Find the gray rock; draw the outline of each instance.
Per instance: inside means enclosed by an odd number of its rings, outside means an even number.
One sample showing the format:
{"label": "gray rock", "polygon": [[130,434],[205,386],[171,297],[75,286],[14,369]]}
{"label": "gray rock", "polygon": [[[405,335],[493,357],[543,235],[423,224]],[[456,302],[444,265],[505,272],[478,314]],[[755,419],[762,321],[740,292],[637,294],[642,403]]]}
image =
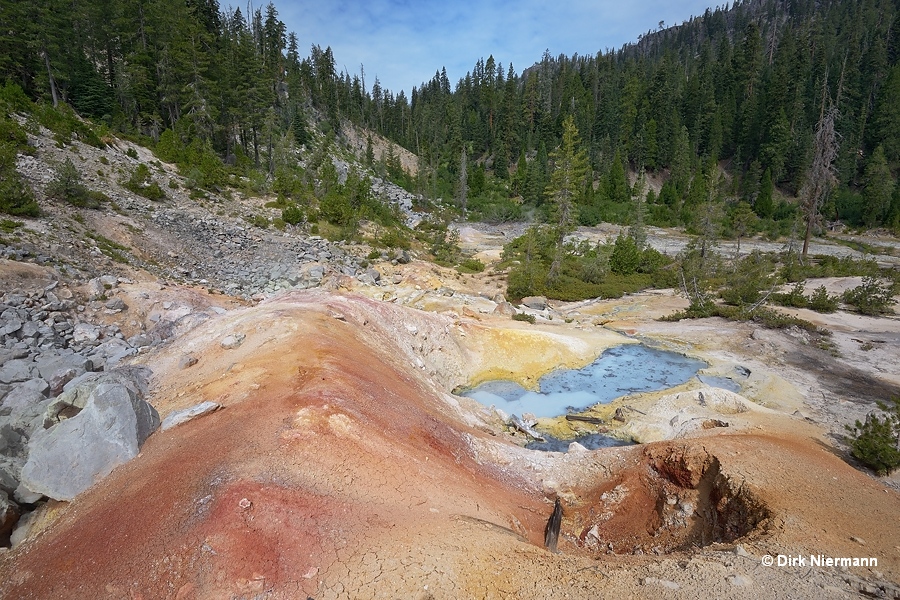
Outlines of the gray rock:
{"label": "gray rock", "polygon": [[113,311],[123,311],[128,309],[128,307],[124,301],[121,298],[117,297],[109,300],[105,303],[105,309]]}
{"label": "gray rock", "polygon": [[185,369],[193,366],[198,363],[198,359],[191,355],[186,354],[181,356],[179,360],[178,365],[179,369]]}
{"label": "gray rock", "polygon": [[11,546],[14,548],[21,544],[27,537],[31,529],[36,521],[39,514],[38,511],[32,511],[26,513],[20,517],[10,537]]}
{"label": "gray rock", "polygon": [[73,368],[56,371],[51,377],[49,382],[50,386],[50,395],[55,397],[62,393],[66,384],[70,381],[74,379],[83,372]]}
{"label": "gray rock", "polygon": [[514,306],[510,303],[506,302],[498,303],[494,310],[494,314],[509,316],[516,315],[517,311]]}
{"label": "gray rock", "polygon": [[223,407],[219,404],[211,401],[207,401],[185,409],[170,413],[162,423],[161,430],[164,431],[199,417],[216,411]]}
{"label": "gray rock", "polygon": [[23,359],[14,359],[6,362],[0,369],[0,383],[13,383],[22,382],[33,378],[36,374],[35,363],[29,360]]}
{"label": "gray rock", "polygon": [[117,383],[129,388],[141,399],[147,394],[149,377],[152,373],[149,368],[141,366],[131,366],[118,368],[104,373],[85,373],[66,384],[65,391],[49,404],[44,414],[44,428],[49,428],[62,421],[74,416],[87,405],[88,400],[98,386],[102,383]]}
{"label": "gray rock", "polygon": [[[26,438],[30,438],[34,432],[43,425],[43,417],[52,400],[32,391],[32,397],[24,394],[15,398],[15,402],[4,405],[0,412],[0,431],[7,426],[22,433]],[[7,435],[7,442],[11,447],[7,448],[6,452],[11,455],[16,454],[15,440]]]}
{"label": "gray rock", "polygon": [[9,494],[13,494],[18,487],[21,468],[24,464],[24,460],[12,457],[0,455],[0,489]]}
{"label": "gray rock", "polygon": [[96,386],[87,399],[84,408],[76,415],[50,428],[36,432],[29,445],[29,457],[21,473],[21,481],[30,490],[58,500],[70,500],[106,476],[116,467],[136,457],[146,438],[160,425],[158,412],[130,387],[114,381],[104,382]]}
{"label": "gray rock", "polygon": [[90,301],[98,300],[105,296],[106,288],[99,278],[89,280],[86,286],[86,293]]}
{"label": "gray rock", "polygon": [[48,381],[56,374],[70,369],[74,369],[77,375],[93,369],[93,365],[91,360],[79,354],[70,353],[55,356],[51,355],[45,355],[40,357],[35,363],[39,373],[42,378]]}
{"label": "gray rock", "polygon": [[240,346],[245,338],[245,335],[241,333],[236,334],[228,335],[221,340],[220,344],[222,348],[227,349],[234,349]]}
{"label": "gray rock", "polygon": [[27,487],[20,483],[13,495],[15,501],[19,504],[33,504],[39,501],[43,498],[43,495],[31,491]]}
{"label": "gray rock", "polygon": [[100,328],[98,326],[88,323],[79,323],[75,325],[72,333],[74,342],[78,344],[83,344],[87,342],[94,342],[98,340],[101,334]]}
{"label": "gray rock", "polygon": [[531,309],[536,310],[543,310],[547,308],[547,298],[542,296],[531,296],[522,298],[522,304]]}

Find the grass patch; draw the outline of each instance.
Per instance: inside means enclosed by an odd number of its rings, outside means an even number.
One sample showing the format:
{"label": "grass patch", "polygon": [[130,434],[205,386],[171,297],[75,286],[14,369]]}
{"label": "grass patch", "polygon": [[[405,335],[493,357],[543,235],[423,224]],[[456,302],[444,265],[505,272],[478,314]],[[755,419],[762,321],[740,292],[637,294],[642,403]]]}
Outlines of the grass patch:
{"label": "grass patch", "polygon": [[130,264],[128,257],[124,254],[131,250],[127,247],[94,232],[86,232],[86,235],[94,241],[98,249],[104,254],[116,262],[124,264]]}

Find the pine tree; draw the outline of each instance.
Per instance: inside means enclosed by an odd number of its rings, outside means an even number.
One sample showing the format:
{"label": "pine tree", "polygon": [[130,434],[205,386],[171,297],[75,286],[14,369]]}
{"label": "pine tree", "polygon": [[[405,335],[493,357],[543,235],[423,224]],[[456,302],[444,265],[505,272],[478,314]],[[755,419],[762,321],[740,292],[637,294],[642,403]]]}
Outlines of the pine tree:
{"label": "pine tree", "polygon": [[555,229],[556,249],[553,261],[547,278],[552,282],[560,273],[564,252],[564,244],[565,236],[573,231],[577,220],[577,204],[584,192],[588,167],[587,155],[581,146],[578,131],[570,114],[563,123],[563,136],[561,145],[549,155],[553,162],[553,167],[545,194],[551,203],[553,214],[553,225]]}
{"label": "pine tree", "polygon": [[753,205],[754,212],[761,218],[770,218],[774,212],[774,202],[773,200],[774,186],[772,179],[771,169],[767,168],[763,175],[760,185],[759,193]]}
{"label": "pine tree", "polygon": [[873,153],[867,164],[863,179],[864,191],[863,195],[864,199],[863,219],[866,226],[871,228],[880,223],[888,216],[895,184],[890,171],[884,152],[883,147],[879,145]]}

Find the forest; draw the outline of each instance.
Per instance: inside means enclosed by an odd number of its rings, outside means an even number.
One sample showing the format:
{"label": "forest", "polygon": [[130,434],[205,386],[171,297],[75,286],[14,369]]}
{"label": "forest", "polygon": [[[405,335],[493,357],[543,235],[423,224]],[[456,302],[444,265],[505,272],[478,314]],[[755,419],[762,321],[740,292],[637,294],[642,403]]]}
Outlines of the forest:
{"label": "forest", "polygon": [[[0,77],[6,82],[3,149],[0,168],[9,171],[18,133],[8,119],[20,91],[40,112],[73,110],[100,128],[140,140],[208,188],[226,184],[235,173],[267,179],[272,190],[310,210],[324,194],[320,173],[304,174],[291,155],[318,131],[337,143],[347,122],[383,136],[419,156],[417,175],[404,172],[391,156],[382,172],[430,201],[447,203],[469,219],[496,222],[521,219],[554,222],[554,160],[569,127],[585,162],[573,189],[569,226],[606,222],[681,227],[698,234],[714,220],[722,235],[803,236],[803,223],[816,231],[837,220],[852,227],[900,229],[900,63],[900,0],[749,0],[710,10],[678,26],[650,30],[635,43],[589,56],[544,56],[520,73],[489,55],[452,86],[444,68],[406,95],[367,81],[363,65],[358,73],[338,72],[332,49],[313,43],[307,56],[301,56],[300,42],[279,18],[274,3],[258,9],[222,8],[216,0],[38,0],[0,4]],[[828,120],[834,154],[816,176],[816,138]],[[4,210],[15,213],[17,204],[7,198]]]}

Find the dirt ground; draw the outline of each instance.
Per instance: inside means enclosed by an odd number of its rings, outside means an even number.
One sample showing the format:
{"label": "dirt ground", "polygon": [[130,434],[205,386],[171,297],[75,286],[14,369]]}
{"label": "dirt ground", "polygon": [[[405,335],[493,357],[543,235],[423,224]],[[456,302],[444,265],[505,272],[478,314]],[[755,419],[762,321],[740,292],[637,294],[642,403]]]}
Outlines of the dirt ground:
{"label": "dirt ground", "polygon": [[[802,341],[770,331],[755,338],[747,327],[712,321],[669,325],[635,316],[661,311],[679,300],[663,294],[577,307],[578,319],[548,321],[533,327],[487,315],[437,314],[352,294],[313,291],[284,295],[254,307],[236,308],[185,333],[176,344],[141,357],[154,371],[153,399],[162,415],[210,399],[224,404],[224,410],[150,438],[139,457],[69,504],[55,504],[53,524],[1,560],[3,598],[532,598],[591,598],[599,596],[655,598],[845,598],[866,591],[897,598],[900,579],[900,492],[849,464],[828,435],[843,409],[811,402],[819,392],[838,393],[785,358]],[[622,401],[636,408],[663,405],[659,415],[645,410],[648,422],[671,421],[673,414],[728,420],[734,426],[694,431],[641,445],[562,454],[526,450],[484,409],[446,392],[458,382],[477,377],[484,356],[509,356],[508,370],[528,373],[542,356],[555,363],[578,364],[620,339],[607,328],[705,358],[715,368],[738,362],[757,375],[740,401],[754,406],[746,411],[724,400],[697,405],[695,392],[710,389],[691,382],[673,393],[681,399],[630,398]],[[557,496],[564,506],[558,554],[543,549],[544,526]],[[875,567],[814,567],[808,555],[878,559]],[[764,566],[764,556],[805,556],[806,566]],[[225,350],[218,342],[235,331],[247,335],[240,348]],[[174,366],[184,352],[200,358],[199,364],[181,371]],[[839,363],[825,351],[817,359]],[[503,347],[518,346],[517,359]],[[589,324],[602,317],[607,327]]]}

